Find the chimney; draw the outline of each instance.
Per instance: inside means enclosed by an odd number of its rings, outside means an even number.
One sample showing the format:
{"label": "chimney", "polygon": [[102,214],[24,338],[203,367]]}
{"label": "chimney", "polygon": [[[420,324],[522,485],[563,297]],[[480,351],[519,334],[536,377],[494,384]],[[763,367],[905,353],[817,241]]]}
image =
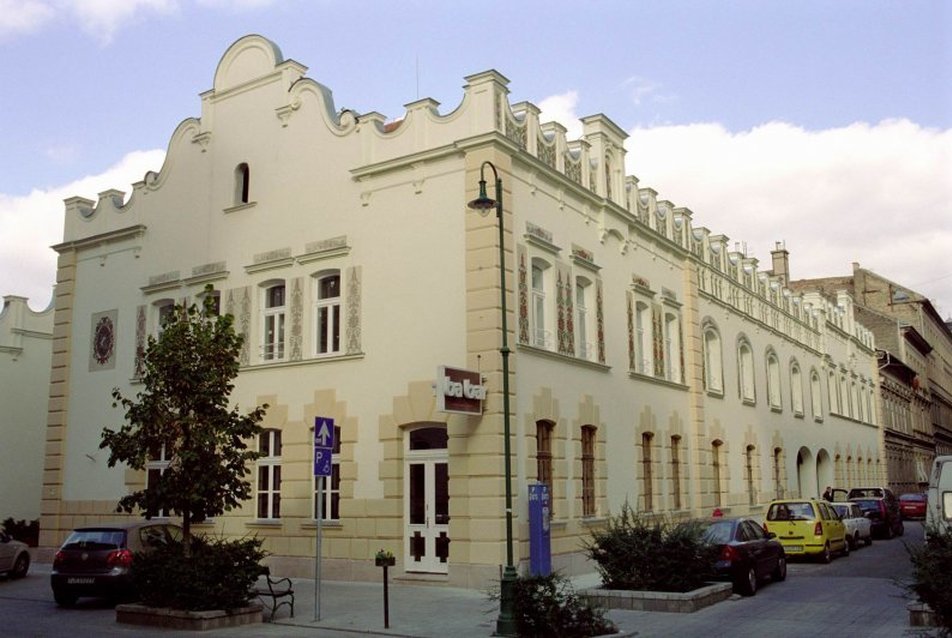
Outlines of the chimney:
{"label": "chimney", "polygon": [[771,251],[772,261],[772,274],[780,278],[783,285],[789,284],[789,254],[785,247],[783,242],[775,242],[775,249]]}

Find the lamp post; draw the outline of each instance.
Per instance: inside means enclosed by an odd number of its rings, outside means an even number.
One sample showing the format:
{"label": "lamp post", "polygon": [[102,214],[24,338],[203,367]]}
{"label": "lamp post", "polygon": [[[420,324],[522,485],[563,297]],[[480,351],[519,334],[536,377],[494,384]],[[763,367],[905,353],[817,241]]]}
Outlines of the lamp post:
{"label": "lamp post", "polygon": [[[502,358],[505,483],[506,542],[507,560],[500,585],[500,612],[497,621],[495,635],[502,636],[516,636],[516,627],[514,613],[514,588],[517,576],[513,561],[512,502],[510,444],[509,348],[508,343],[504,235],[503,204],[502,199],[503,193],[502,182],[494,165],[489,161],[484,161],[480,168],[479,193],[477,198],[468,203],[469,207],[485,214],[491,209],[495,208],[498,225],[502,341],[499,351]],[[495,199],[488,197],[484,170],[487,166],[492,169],[495,180]]]}

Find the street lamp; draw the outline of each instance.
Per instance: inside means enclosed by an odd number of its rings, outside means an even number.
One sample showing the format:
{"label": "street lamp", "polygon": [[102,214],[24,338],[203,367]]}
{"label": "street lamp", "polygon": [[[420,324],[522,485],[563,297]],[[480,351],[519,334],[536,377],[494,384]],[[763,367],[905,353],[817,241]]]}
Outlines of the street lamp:
{"label": "street lamp", "polygon": [[[479,193],[477,198],[468,203],[469,207],[485,214],[494,207],[498,221],[501,317],[502,341],[499,351],[502,359],[505,481],[506,497],[505,501],[507,562],[502,577],[500,588],[500,612],[497,621],[495,634],[499,636],[516,636],[516,627],[514,613],[514,589],[517,576],[513,561],[512,502],[510,444],[509,350],[508,343],[503,212],[502,196],[503,192],[502,183],[495,166],[489,161],[484,161],[480,168]],[[495,180],[495,199],[488,197],[484,172],[486,166],[492,169]]]}

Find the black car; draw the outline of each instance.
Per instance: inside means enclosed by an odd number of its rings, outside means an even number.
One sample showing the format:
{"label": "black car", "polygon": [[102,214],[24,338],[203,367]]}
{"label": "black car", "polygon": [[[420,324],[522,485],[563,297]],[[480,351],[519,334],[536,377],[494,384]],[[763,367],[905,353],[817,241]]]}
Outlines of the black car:
{"label": "black car", "polygon": [[888,539],[903,535],[904,527],[897,499],[885,497],[852,497],[851,501],[856,503],[863,511],[864,515],[871,520],[871,530],[873,535]]}
{"label": "black car", "polygon": [[135,552],[150,551],[173,540],[182,540],[181,528],[176,525],[155,521],[137,520],[78,528],[71,532],[65,542],[55,554],[51,574],[51,585],[56,603],[62,606],[71,606],[79,597],[88,596],[119,598],[134,598],[131,568]]}
{"label": "black car", "polygon": [[787,571],[785,550],[773,533],[766,532],[754,519],[743,517],[719,517],[709,520],[705,536],[708,541],[720,549],[714,568],[718,576],[732,581],[735,592],[752,597],[757,591],[758,583],[768,578],[776,582],[785,580]]}

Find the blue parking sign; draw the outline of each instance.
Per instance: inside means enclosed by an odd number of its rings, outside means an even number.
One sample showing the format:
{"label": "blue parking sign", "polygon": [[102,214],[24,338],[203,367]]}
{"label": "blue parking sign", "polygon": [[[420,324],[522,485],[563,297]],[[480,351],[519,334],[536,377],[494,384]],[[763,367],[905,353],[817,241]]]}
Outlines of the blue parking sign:
{"label": "blue parking sign", "polygon": [[314,438],[314,477],[330,477],[331,475],[333,450],[334,446],[334,419],[325,417],[315,417]]}

